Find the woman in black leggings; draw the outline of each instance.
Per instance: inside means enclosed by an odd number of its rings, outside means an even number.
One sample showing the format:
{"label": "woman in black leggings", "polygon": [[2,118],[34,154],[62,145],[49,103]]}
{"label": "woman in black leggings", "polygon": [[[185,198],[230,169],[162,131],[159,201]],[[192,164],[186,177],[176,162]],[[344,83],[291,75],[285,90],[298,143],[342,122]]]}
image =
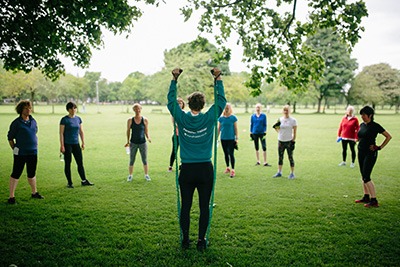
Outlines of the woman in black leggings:
{"label": "woman in black leggings", "polygon": [[[379,207],[376,197],[376,193],[374,184],[371,180],[371,174],[377,159],[378,151],[384,148],[391,139],[391,135],[379,124],[374,121],[374,109],[368,106],[366,106],[360,110],[360,112],[363,122],[360,126],[358,134],[359,141],[358,148],[358,159],[363,182],[363,186],[364,196],[354,202],[359,203],[365,203],[364,207]],[[385,138],[383,142],[380,146],[376,146],[376,138],[378,133],[383,135]]]}
{"label": "woman in black leggings", "polygon": [[[175,134],[172,135],[172,149],[170,157],[170,163],[168,168],[168,172],[172,172],[172,167],[176,157],[175,150],[175,140],[176,142],[176,150],[178,150],[179,144],[179,131],[177,125],[175,125]],[[183,99],[179,97],[177,98],[177,102],[182,110],[185,108],[185,103]],[[176,124],[172,116],[172,121],[173,125]],[[176,133],[176,138],[175,136]]]}

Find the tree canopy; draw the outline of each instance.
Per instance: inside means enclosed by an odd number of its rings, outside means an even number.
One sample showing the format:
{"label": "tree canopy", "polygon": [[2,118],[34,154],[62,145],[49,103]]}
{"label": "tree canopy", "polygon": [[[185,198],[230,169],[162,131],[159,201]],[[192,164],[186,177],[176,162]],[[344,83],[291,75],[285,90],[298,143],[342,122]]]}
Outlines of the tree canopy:
{"label": "tree canopy", "polygon": [[[252,70],[251,80],[246,85],[253,89],[253,95],[259,94],[263,78],[269,83],[277,79],[289,89],[299,89],[306,88],[311,80],[318,80],[323,72],[324,64],[319,52],[312,49],[304,42],[307,37],[316,33],[318,29],[332,28],[346,45],[349,50],[355,45],[360,37],[360,32],[364,30],[360,25],[362,18],[368,15],[365,3],[361,0],[351,2],[344,0],[333,1],[329,0],[308,0],[308,15],[303,22],[296,17],[297,0],[278,0],[274,1],[256,0],[238,0],[234,1],[224,0],[187,0],[188,4],[181,10],[188,20],[195,9],[203,13],[198,27],[200,31],[213,33],[218,43],[223,45],[235,32],[238,36],[237,43],[244,48],[243,60],[248,63]],[[291,10],[287,12],[279,12],[283,9]]]}
{"label": "tree canopy", "polygon": [[[351,2],[344,0],[308,0],[307,18],[300,20],[296,17],[297,0],[278,0],[274,1],[256,0],[186,0],[181,11],[187,21],[196,9],[202,15],[197,28],[202,32],[212,33],[223,52],[215,55],[214,61],[222,59],[229,61],[230,51],[223,46],[234,33],[238,36],[237,43],[244,48],[243,60],[252,68],[251,79],[245,84],[253,90],[253,95],[259,94],[262,80],[269,82],[278,80],[290,89],[306,88],[311,80],[318,80],[323,72],[324,64],[320,54],[305,44],[305,39],[321,28],[333,28],[350,49],[357,43],[363,29],[360,25],[362,18],[368,15],[365,3],[361,0]],[[91,49],[102,47],[102,28],[108,29],[115,33],[130,32],[133,22],[139,19],[142,13],[139,4],[162,4],[163,0],[137,0],[134,5],[130,5],[127,0],[100,1],[62,0],[53,1],[47,0],[27,0],[25,1],[2,1],[0,8],[0,58],[4,63],[4,68],[8,70],[21,70],[28,72],[35,68],[41,69],[48,77],[55,79],[65,70],[59,56],[70,58],[78,66],[83,68],[88,66],[91,56]]]}
{"label": "tree canopy", "polygon": [[[99,48],[102,44],[102,27],[116,33],[129,32],[133,21],[138,19],[142,14],[138,7],[129,5],[127,0],[109,1],[105,0],[93,1],[71,0],[25,0],[23,1],[1,1],[0,8],[0,57],[3,61],[5,70],[21,70],[28,72],[35,68],[41,69],[47,76],[54,79],[64,72],[64,66],[60,59],[61,55],[71,59],[78,66],[83,68],[88,66],[90,61],[92,48]],[[154,0],[141,0],[146,3],[154,3]]]}

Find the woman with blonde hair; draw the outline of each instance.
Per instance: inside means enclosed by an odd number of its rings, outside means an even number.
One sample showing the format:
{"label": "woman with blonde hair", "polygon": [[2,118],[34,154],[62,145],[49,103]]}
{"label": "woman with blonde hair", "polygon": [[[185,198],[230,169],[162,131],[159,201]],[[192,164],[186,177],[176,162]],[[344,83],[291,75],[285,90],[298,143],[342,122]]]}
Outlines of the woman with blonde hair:
{"label": "woman with blonde hair", "polygon": [[[233,110],[231,104],[227,103],[224,110],[222,116],[218,120],[218,132],[220,136],[222,146],[224,153],[226,168],[225,173],[229,173],[232,179],[235,175],[235,162],[234,151],[235,147],[237,148],[238,137],[237,122],[237,117],[233,114]],[[229,166],[231,166],[231,170]]]}
{"label": "woman with blonde hair", "polygon": [[352,169],[355,165],[356,154],[355,150],[355,146],[357,139],[357,135],[359,128],[359,123],[358,119],[354,115],[354,106],[348,106],[346,110],[346,115],[342,119],[338,131],[338,138],[337,140],[342,142],[342,161],[338,166],[346,166],[347,150],[347,146],[349,145],[351,152],[351,162],[350,166]]}
{"label": "woman with blonde hair", "polygon": [[273,176],[274,178],[282,176],[282,172],[283,160],[285,149],[287,152],[290,164],[291,171],[288,177],[290,179],[295,179],[294,170],[295,163],[293,157],[293,151],[295,147],[295,143],[297,132],[297,123],[296,119],[290,116],[290,108],[288,104],[283,107],[283,115],[273,127],[278,133],[278,153],[279,157],[278,164],[278,172]]}

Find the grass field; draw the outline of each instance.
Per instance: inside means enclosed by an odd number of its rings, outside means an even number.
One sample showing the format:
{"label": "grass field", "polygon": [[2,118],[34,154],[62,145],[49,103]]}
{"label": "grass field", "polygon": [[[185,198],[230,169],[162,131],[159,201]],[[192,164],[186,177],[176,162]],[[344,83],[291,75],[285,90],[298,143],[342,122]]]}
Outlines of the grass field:
{"label": "grass field", "polygon": [[[380,204],[380,208],[368,209],[353,201],[362,196],[362,187],[358,168],[338,167],[341,157],[341,145],[336,143],[336,133],[342,114],[321,115],[308,113],[292,115],[298,120],[298,136],[294,155],[296,163],[296,180],[288,180],[289,169],[287,157],[284,162],[282,178],[271,178],[277,169],[277,136],[270,124],[281,115],[278,110],[271,110],[267,136],[268,160],[272,167],[254,166],[255,156],[253,145],[249,140],[249,114],[239,113],[239,149],[236,153],[236,177],[232,179],[225,175],[222,148],[218,148],[217,182],[215,192],[215,206],[210,236],[210,246],[205,253],[198,253],[193,245],[187,252],[180,249],[176,202],[175,173],[167,173],[171,142],[172,127],[170,117],[164,106],[161,112],[151,112],[155,107],[144,106],[143,115],[149,118],[149,132],[152,138],[148,156],[151,182],[145,182],[139,154],[135,166],[133,183],[126,182],[128,159],[124,149],[126,122],[130,115],[126,113],[126,106],[87,106],[85,114],[80,113],[86,135],[86,149],[84,153],[84,162],[88,178],[95,186],[81,188],[75,164],[71,165],[75,189],[67,189],[62,164],[59,159],[58,127],[60,118],[66,114],[63,106],[56,106],[54,115],[50,106],[37,106],[35,115],[39,128],[39,161],[37,175],[39,193],[45,196],[44,200],[31,199],[29,186],[24,172],[16,192],[17,205],[7,205],[9,178],[12,166],[12,153],[6,138],[9,125],[17,115],[11,106],[0,106],[0,267],[14,264],[18,266],[400,266],[400,168],[397,154],[400,150],[398,134],[400,130],[399,115],[376,115],[376,121],[382,124],[393,136],[392,142],[381,151],[372,175]],[[196,240],[198,207],[195,201],[192,214],[191,239]]]}

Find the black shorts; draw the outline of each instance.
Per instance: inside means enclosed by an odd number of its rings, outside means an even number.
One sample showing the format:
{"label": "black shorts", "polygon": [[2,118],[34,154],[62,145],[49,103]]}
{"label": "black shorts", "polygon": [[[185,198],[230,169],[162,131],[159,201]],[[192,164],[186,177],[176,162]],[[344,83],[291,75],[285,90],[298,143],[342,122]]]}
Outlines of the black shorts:
{"label": "black shorts", "polygon": [[19,179],[23,171],[25,165],[26,163],[27,169],[27,177],[29,178],[33,178],[36,176],[37,160],[37,155],[14,155],[14,159],[13,168],[12,172],[11,177],[15,179]]}

